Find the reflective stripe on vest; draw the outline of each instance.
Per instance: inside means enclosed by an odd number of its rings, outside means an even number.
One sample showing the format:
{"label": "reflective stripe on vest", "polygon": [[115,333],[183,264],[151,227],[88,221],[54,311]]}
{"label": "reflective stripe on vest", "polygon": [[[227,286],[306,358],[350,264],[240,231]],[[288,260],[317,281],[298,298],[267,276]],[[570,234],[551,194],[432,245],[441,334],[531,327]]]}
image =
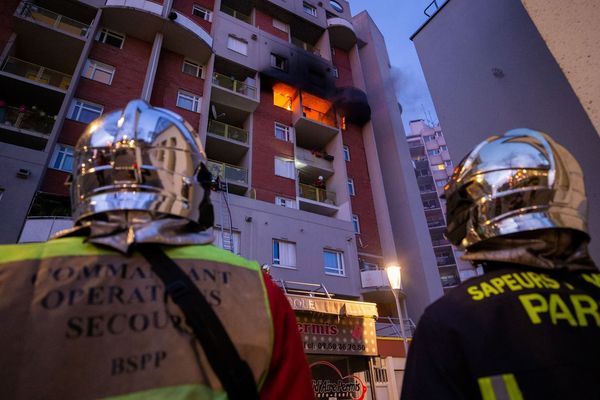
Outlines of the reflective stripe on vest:
{"label": "reflective stripe on vest", "polygon": [[[0,246],[0,321],[11,321],[0,325],[0,381],[7,398],[39,398],[52,397],[67,399],[112,397],[125,400],[147,398],[187,398],[226,399],[219,381],[210,369],[198,344],[192,336],[178,307],[169,301],[165,303],[162,282],[154,276],[149,265],[138,253],[127,258],[114,251],[83,243],[81,238],[65,238],[45,243]],[[167,247],[167,253],[194,281],[218,314],[240,354],[250,365],[257,381],[261,385],[267,374],[272,351],[273,331],[269,304],[259,265],[211,245]]]}
{"label": "reflective stripe on vest", "polygon": [[513,374],[504,374],[487,377],[478,378],[478,382],[483,400],[523,400],[523,397]]}

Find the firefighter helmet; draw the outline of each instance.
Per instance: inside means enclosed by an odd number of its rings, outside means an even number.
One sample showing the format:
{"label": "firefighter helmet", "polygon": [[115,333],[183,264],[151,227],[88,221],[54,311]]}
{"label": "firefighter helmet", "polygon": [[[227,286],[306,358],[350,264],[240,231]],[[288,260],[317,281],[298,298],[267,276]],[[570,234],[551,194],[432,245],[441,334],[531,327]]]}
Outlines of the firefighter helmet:
{"label": "firefighter helmet", "polygon": [[564,148],[544,133],[528,129],[514,129],[501,136],[492,136],[478,145],[459,163],[445,189],[448,222],[446,236],[453,244],[465,249],[489,239],[524,232],[545,229],[570,229],[582,232],[589,241],[587,230],[587,205],[582,170],[575,158]]}
{"label": "firefighter helmet", "polygon": [[90,123],[76,145],[75,152],[74,172],[71,191],[73,218],[78,223],[94,215],[123,210],[149,211],[161,215],[170,215],[198,222],[200,212],[199,206],[204,196],[204,190],[197,180],[198,173],[206,162],[206,157],[198,136],[190,125],[178,115],[168,110],[154,107],[142,100],[132,100],[124,109],[112,112]]}

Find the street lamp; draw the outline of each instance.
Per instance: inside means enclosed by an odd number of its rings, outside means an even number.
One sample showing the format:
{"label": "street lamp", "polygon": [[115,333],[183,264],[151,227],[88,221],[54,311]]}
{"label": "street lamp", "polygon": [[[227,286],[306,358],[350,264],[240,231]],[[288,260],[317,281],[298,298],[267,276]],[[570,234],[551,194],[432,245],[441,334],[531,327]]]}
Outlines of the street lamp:
{"label": "street lamp", "polygon": [[403,320],[403,316],[401,310],[399,298],[400,292],[402,288],[401,275],[401,267],[397,265],[389,265],[386,269],[387,276],[395,299],[400,326],[401,333],[406,357],[408,353],[408,349],[406,337]]}

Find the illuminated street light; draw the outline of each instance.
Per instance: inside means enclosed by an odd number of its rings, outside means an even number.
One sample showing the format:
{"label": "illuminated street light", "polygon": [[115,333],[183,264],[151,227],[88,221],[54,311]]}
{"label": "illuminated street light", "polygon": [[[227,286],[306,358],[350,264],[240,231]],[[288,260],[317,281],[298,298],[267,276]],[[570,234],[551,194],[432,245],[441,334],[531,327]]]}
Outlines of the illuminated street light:
{"label": "illuminated street light", "polygon": [[401,311],[400,302],[399,298],[402,287],[401,272],[401,267],[397,265],[391,265],[386,267],[386,271],[389,283],[393,293],[396,304],[398,316],[400,324],[401,336],[402,336],[405,353],[405,358],[408,353],[408,349],[406,337],[403,320],[403,316]]}

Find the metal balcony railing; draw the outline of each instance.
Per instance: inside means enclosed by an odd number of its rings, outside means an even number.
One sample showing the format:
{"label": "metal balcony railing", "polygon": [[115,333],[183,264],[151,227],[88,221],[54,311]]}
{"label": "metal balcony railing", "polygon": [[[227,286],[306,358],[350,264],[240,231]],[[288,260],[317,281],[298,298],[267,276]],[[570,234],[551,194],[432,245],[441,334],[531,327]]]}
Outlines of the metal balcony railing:
{"label": "metal balcony railing", "polygon": [[436,261],[438,266],[452,265],[456,263],[455,262],[454,258],[449,256],[444,256],[446,257],[436,257]]}
{"label": "metal balcony railing", "polygon": [[208,160],[207,164],[208,170],[215,176],[219,176],[222,180],[226,179],[228,183],[239,183],[246,184],[248,183],[247,174],[247,170],[244,168],[232,165],[225,163],[212,160]]}
{"label": "metal balcony railing", "polygon": [[332,112],[323,113],[307,106],[303,105],[302,109],[303,113],[303,116],[311,120],[313,120],[332,127],[336,127],[336,123],[335,118]]}
{"label": "metal balcony railing", "polygon": [[43,111],[31,110],[25,110],[14,107],[7,107],[4,112],[0,111],[0,126],[11,126],[15,128],[27,130],[45,134],[50,134],[55,122],[55,116],[46,115]]}
{"label": "metal balcony railing", "polygon": [[89,25],[65,16],[50,10],[44,8],[30,2],[23,2],[19,15],[24,18],[30,19],[43,24],[54,28],[77,36],[86,37],[89,31]]}
{"label": "metal balcony railing", "polygon": [[299,183],[300,197],[311,200],[332,205],[336,205],[336,197],[335,192],[329,191],[310,185]]}
{"label": "metal balcony railing", "polygon": [[68,89],[71,80],[71,76],[51,69],[13,57],[8,57],[4,64],[2,66],[2,71],[24,77],[30,80],[50,85],[64,90]]}
{"label": "metal balcony railing", "polygon": [[246,23],[251,24],[251,17],[239,11],[225,5],[221,5],[220,11],[221,11],[233,17]]}
{"label": "metal balcony railing", "polygon": [[248,144],[248,139],[249,135],[247,131],[215,120],[210,120],[208,126],[208,132],[212,134],[233,140],[244,144]]}
{"label": "metal balcony railing", "polygon": [[[376,336],[393,337],[402,337],[399,318],[389,317],[379,317],[376,323]],[[406,337],[412,337],[416,328],[416,324],[414,322],[411,318],[403,318],[403,321],[405,332]]]}
{"label": "metal balcony railing", "polygon": [[223,88],[228,89],[236,93],[240,94],[256,99],[256,87],[246,84],[245,82],[239,81],[233,78],[223,75],[219,73],[214,73],[213,78],[213,84]]}
{"label": "metal balcony railing", "polygon": [[291,41],[294,45],[303,49],[309,52],[317,54],[315,47],[311,44],[303,41],[300,39],[293,37],[291,37]]}

